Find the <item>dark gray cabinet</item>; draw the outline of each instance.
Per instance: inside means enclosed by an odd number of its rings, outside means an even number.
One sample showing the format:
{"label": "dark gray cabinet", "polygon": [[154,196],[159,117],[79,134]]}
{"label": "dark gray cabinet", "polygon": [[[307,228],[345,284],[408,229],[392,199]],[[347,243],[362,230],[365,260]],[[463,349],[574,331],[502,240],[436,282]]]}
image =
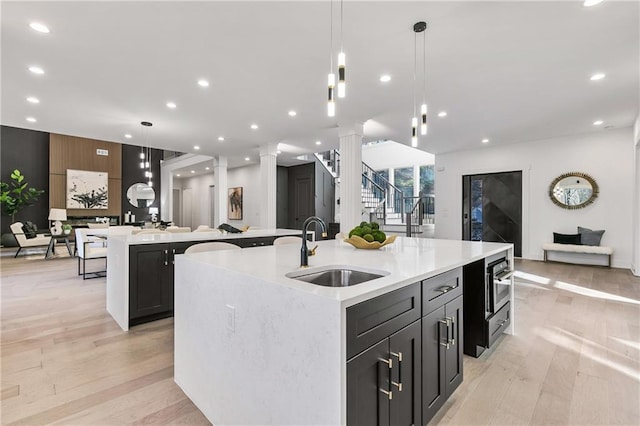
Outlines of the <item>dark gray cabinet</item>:
{"label": "dark gray cabinet", "polygon": [[129,323],[132,325],[173,315],[173,272],[172,249],[171,244],[164,243],[162,244],[136,245],[130,247],[129,258]]}
{"label": "dark gray cabinet", "polygon": [[420,284],[412,285],[366,301],[347,309],[347,354],[351,357],[347,362],[347,424],[359,426],[384,425],[421,425],[421,324],[419,319],[421,311]]}
{"label": "dark gray cabinet", "polygon": [[462,381],[463,377],[462,343],[463,339],[463,304],[462,295],[429,313],[422,318],[422,371],[423,420],[426,424],[441,407]]}

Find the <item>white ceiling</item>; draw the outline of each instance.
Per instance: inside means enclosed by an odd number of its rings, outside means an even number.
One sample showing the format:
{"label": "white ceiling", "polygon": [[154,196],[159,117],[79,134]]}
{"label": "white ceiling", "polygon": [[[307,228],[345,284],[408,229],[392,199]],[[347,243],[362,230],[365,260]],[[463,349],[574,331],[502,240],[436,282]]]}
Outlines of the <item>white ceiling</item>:
{"label": "white ceiling", "polygon": [[[338,100],[336,118],[326,116],[326,75],[329,69],[329,2],[2,2],[2,124],[131,144],[149,143],[154,147],[214,156],[227,155],[231,166],[246,164],[244,156],[257,163],[261,143],[281,142],[280,164],[292,164],[295,156],[338,146],[338,127],[365,121],[365,140],[391,139],[408,145],[413,107],[413,23],[427,20],[427,93],[430,110],[430,134],[420,139],[420,149],[435,154],[481,146],[480,139],[489,138],[492,145],[530,141],[565,135],[605,131],[605,127],[630,127],[638,113],[639,75],[639,3],[607,1],[591,8],[584,8],[581,1],[535,2],[376,2],[346,1],[344,5],[344,48],[347,55],[347,99]],[[334,65],[339,38],[339,2],[334,1]],[[52,31],[45,36],[28,28],[31,21],[44,22]],[[47,72],[42,77],[30,73],[27,67],[38,64]],[[596,70],[608,74],[605,80],[594,82],[588,79]],[[155,124],[144,137],[139,122],[151,121]],[[380,74],[391,74],[391,83],[379,83]],[[205,89],[195,83],[201,77],[212,83]],[[38,96],[40,104],[28,104],[26,96]],[[164,106],[168,100],[178,104],[174,111]],[[440,109],[449,112],[446,118],[435,117]],[[602,127],[592,125],[595,119],[605,120]],[[36,124],[25,121],[27,115],[37,118]],[[299,114],[293,118],[286,114],[292,108]],[[250,130],[250,123],[258,123],[260,130]]]}

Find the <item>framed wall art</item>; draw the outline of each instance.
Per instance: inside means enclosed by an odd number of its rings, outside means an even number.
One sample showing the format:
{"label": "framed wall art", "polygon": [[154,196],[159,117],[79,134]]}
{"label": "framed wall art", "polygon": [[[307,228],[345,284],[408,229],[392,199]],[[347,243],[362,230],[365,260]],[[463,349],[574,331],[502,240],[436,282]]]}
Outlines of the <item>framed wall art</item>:
{"label": "framed wall art", "polygon": [[108,209],[108,173],[67,169],[66,209]]}
{"label": "framed wall art", "polygon": [[243,188],[241,187],[228,188],[228,220],[243,220]]}

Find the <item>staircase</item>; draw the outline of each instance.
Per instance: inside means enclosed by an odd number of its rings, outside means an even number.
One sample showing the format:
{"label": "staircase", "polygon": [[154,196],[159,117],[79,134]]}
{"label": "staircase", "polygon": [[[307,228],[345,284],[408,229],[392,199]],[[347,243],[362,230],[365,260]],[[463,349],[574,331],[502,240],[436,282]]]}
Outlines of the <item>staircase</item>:
{"label": "staircase", "polygon": [[[425,209],[419,204],[423,202],[423,196],[415,200],[409,200],[416,197],[405,197],[402,191],[391,183],[383,176],[363,162],[362,167],[362,203],[364,212],[370,219],[381,223],[384,230],[401,234],[406,232],[406,223],[405,204],[412,201],[412,216],[411,235],[422,233],[423,220],[421,214]],[[339,184],[340,180],[340,155],[337,149],[314,154]],[[429,200],[433,203],[433,197]]]}

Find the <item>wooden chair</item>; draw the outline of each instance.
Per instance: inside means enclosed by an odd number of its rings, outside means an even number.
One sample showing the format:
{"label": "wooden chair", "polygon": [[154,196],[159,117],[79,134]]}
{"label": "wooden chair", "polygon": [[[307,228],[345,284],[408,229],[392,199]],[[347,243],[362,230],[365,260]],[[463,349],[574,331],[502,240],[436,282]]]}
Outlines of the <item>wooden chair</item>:
{"label": "wooden chair", "polygon": [[[88,278],[97,278],[106,276],[106,264],[105,266],[105,270],[86,273],[86,261],[96,259],[106,259],[107,255],[107,243],[106,236],[87,235],[92,233],[92,229],[78,228],[75,231],[77,256],[78,258],[78,275],[82,275],[84,281],[87,279],[87,274],[92,275]],[[82,261],[82,272],[80,265]]]}
{"label": "wooden chair", "polygon": [[23,222],[16,222],[9,226],[18,244],[18,249],[14,257],[17,257],[20,252],[23,248],[42,247],[48,247],[51,241],[52,236],[46,236],[43,234],[39,234],[34,238],[27,239],[24,233],[23,228]]}
{"label": "wooden chair", "polygon": [[284,237],[279,237],[274,240],[273,245],[298,244],[302,244],[302,242],[301,237],[293,236],[282,236]]}
{"label": "wooden chair", "polygon": [[202,252],[224,250],[238,250],[242,249],[238,246],[230,243],[222,242],[210,242],[206,243],[202,243],[193,245],[189,247],[185,250],[185,254],[197,253]]}

